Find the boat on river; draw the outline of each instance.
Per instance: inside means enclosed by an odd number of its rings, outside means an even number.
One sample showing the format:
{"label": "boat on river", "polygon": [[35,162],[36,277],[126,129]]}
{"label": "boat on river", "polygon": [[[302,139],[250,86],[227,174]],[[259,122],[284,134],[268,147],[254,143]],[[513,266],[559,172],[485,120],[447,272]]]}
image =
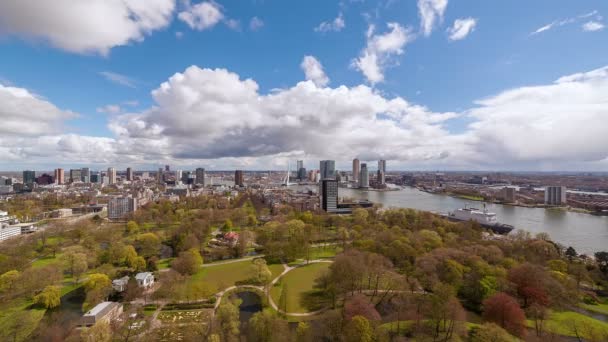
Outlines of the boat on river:
{"label": "boat on river", "polygon": [[498,222],[496,214],[487,210],[484,205],[484,210],[473,208],[461,208],[442,216],[452,221],[459,221],[463,222],[470,221],[474,221],[478,223],[483,227],[488,229],[498,234],[509,234],[514,228],[514,226]]}

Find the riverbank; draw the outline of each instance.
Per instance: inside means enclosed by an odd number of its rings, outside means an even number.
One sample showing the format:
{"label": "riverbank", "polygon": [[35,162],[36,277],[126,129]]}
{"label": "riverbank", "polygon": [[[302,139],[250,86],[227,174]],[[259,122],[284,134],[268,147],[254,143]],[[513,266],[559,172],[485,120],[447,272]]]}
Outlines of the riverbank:
{"label": "riverbank", "polygon": [[544,204],[536,204],[514,203],[486,199],[482,196],[464,195],[448,192],[434,192],[419,188],[415,187],[408,187],[427,193],[434,195],[440,195],[447,196],[464,200],[492,204],[497,204],[506,206],[510,206],[528,208],[533,208],[550,210],[563,211],[567,211],[571,212],[587,214],[591,215],[600,216],[596,212],[582,208],[578,208],[569,206],[559,207],[548,206]]}
{"label": "riverbank", "polygon": [[[608,245],[608,216],[600,216],[565,210],[547,210],[543,208],[537,208],[496,203],[486,203],[487,210],[497,214],[497,218],[499,222],[511,225],[520,230],[524,230],[533,234],[540,233],[548,233],[554,241],[566,246],[572,246],[580,253],[591,255],[596,252],[604,251]],[[382,205],[386,208],[406,208],[439,213],[446,213],[467,206],[471,206],[475,202],[454,197],[443,194],[437,194],[421,191],[413,187],[402,187],[400,191],[376,192],[362,191],[355,189],[339,188],[339,197],[357,200],[368,200]]]}

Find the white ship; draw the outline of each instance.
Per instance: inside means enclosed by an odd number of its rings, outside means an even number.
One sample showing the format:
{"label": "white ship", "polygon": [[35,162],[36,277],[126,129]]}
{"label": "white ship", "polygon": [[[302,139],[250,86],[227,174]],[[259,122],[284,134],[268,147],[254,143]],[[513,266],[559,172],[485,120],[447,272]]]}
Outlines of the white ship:
{"label": "white ship", "polygon": [[485,208],[482,210],[474,208],[467,208],[465,207],[448,213],[445,217],[451,220],[458,221],[474,221],[478,223],[483,227],[488,228],[496,233],[501,234],[507,234],[515,228],[511,225],[505,224],[498,222],[497,218],[495,213],[489,212]]}

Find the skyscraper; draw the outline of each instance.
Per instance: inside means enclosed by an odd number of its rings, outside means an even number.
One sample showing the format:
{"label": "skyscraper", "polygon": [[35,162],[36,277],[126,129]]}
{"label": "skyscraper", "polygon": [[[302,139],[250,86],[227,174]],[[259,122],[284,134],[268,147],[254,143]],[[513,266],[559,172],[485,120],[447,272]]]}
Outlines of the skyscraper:
{"label": "skyscraper", "polygon": [[378,163],[377,179],[377,183],[380,185],[384,185],[385,184],[386,164],[386,160],[379,160]]}
{"label": "skyscraper", "polygon": [[185,184],[191,184],[190,181],[191,171],[183,171],[181,176],[180,178],[182,183]]}
{"label": "skyscraper", "polygon": [[235,173],[235,186],[244,186],[244,180],[243,171],[241,170],[236,170]]}
{"label": "skyscraper", "polygon": [[108,174],[108,180],[110,185],[112,184],[116,184],[117,182],[117,178],[116,169],[112,167],[110,167],[107,172]]}
{"label": "skyscraper", "polygon": [[162,184],[163,182],[163,168],[159,168],[156,176],[157,178],[157,183]]}
{"label": "skyscraper", "polygon": [[195,172],[196,172],[196,181],[195,179],[196,184],[202,185],[204,188],[205,184],[205,169],[203,168],[197,168]]}
{"label": "skyscraper", "polygon": [[322,209],[328,212],[336,211],[338,202],[338,181],[330,179],[326,179],[321,181],[321,205]]}
{"label": "skyscraper", "polygon": [[61,185],[65,183],[65,179],[64,170],[61,168],[57,168],[59,169],[55,169],[54,178],[55,179],[55,183]]}
{"label": "skyscraper", "polygon": [[567,190],[565,186],[547,186],[545,189],[545,204],[550,205],[562,205],[567,203],[566,195],[566,190]]}
{"label": "skyscraper", "polygon": [[360,176],[359,187],[362,188],[369,188],[369,176],[367,166],[367,164],[362,162],[360,172]]}
{"label": "skyscraper", "polygon": [[90,181],[90,169],[87,167],[81,169],[81,181],[84,183],[89,183]]}
{"label": "skyscraper", "polygon": [[29,170],[25,170],[27,171],[23,171],[23,184],[31,184],[35,183],[35,177],[36,179],[35,172],[36,171]]}
{"label": "skyscraper", "polygon": [[352,169],[353,180],[354,182],[358,182],[359,181],[360,167],[360,163],[359,159],[355,158],[353,161],[353,171]]}
{"label": "skyscraper", "polygon": [[297,177],[299,181],[302,181],[306,179],[306,169],[305,169],[303,164],[303,160],[298,160],[297,163],[297,167],[296,171],[297,173]]}
{"label": "skyscraper", "polygon": [[328,179],[335,179],[335,161],[333,160],[324,160],[320,161],[320,174],[321,180]]}
{"label": "skyscraper", "polygon": [[128,167],[126,171],[127,182],[128,181],[133,181],[134,179],[133,171],[131,167]]}
{"label": "skyscraper", "polygon": [[183,182],[183,174],[182,170],[176,170],[175,175],[175,183],[178,184],[181,182]]}
{"label": "skyscraper", "polygon": [[170,165],[165,165],[165,172],[170,172]]}
{"label": "skyscraper", "polygon": [[81,177],[82,171],[81,169],[71,169],[70,172],[70,181],[71,183],[80,182],[82,181],[82,175]]}

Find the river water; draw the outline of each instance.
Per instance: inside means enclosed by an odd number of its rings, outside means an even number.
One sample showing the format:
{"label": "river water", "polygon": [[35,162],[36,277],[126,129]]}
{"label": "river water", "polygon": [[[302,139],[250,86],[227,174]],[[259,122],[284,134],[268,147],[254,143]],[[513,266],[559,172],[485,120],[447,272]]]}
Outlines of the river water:
{"label": "river water", "polygon": [[[608,251],[608,217],[566,211],[537,208],[529,208],[487,203],[488,210],[496,213],[499,221],[533,233],[544,232],[548,233],[553,240],[567,246],[572,246],[580,253],[591,254],[598,251]],[[398,207],[446,213],[465,206],[483,208],[483,203],[461,199],[439,194],[432,194],[420,191],[415,188],[407,187],[397,191],[388,191],[382,192],[353,189],[339,188],[339,197],[358,199],[367,199],[373,202],[382,204],[385,208],[392,207]]]}

